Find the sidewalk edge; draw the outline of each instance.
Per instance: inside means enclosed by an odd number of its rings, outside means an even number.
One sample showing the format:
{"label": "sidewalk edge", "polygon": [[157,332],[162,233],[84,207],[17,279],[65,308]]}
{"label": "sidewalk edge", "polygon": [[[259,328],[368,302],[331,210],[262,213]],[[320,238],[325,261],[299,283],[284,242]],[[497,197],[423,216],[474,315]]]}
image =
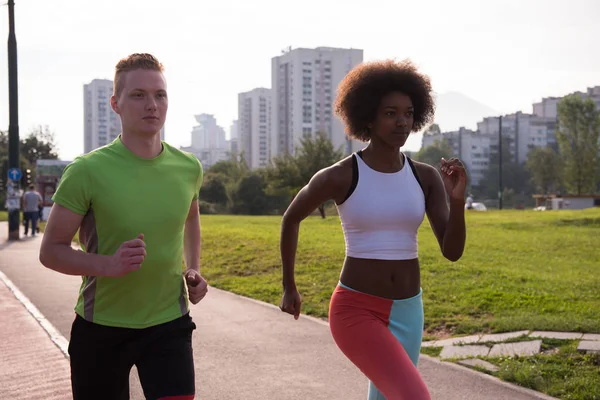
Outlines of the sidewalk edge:
{"label": "sidewalk edge", "polygon": [[68,341],[44,316],[37,308],[18,288],[1,270],[0,272],[0,279],[8,288],[40,325],[52,341],[61,351],[66,358],[69,359],[68,348]]}
{"label": "sidewalk edge", "polygon": [[[556,398],[534,390],[508,382],[502,380],[494,376],[480,372],[470,368],[459,365],[455,363],[443,361],[422,353],[418,356],[423,359],[447,366],[451,368],[459,370],[467,374],[475,375],[481,378],[489,380],[498,385],[503,386],[534,397],[539,400],[558,400]],[[282,312],[278,307],[270,303],[255,299],[222,289],[214,287],[209,285],[209,290],[216,290],[225,294],[245,300],[275,310]],[[303,314],[299,317],[328,327],[329,325],[327,320]]]}
{"label": "sidewalk edge", "polygon": [[492,375],[488,374],[451,362],[443,361],[434,357],[421,353],[419,356],[420,359],[426,359],[429,361],[447,366],[454,369],[459,370],[467,374],[476,375],[484,379],[489,380],[501,386],[507,387],[517,391],[534,397],[540,400],[558,400],[558,399],[538,391],[515,384],[510,382],[504,381]]}

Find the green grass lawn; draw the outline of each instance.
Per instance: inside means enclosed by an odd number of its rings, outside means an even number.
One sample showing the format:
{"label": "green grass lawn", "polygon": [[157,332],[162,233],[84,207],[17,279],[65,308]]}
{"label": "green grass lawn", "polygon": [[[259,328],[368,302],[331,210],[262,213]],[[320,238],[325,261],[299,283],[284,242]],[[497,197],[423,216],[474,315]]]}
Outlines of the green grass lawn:
{"label": "green grass lawn", "polygon": [[486,358],[492,363],[497,365],[500,370],[494,375],[504,380],[539,391],[560,399],[577,400],[595,400],[600,399],[600,354],[582,354],[577,351],[579,340],[564,340],[542,339],[542,353],[532,357],[502,358]]}
{"label": "green grass lawn", "polygon": [[4,221],[8,221],[8,212],[6,211],[0,211],[0,222]]}
{"label": "green grass lawn", "polygon": [[[460,261],[452,263],[443,258],[426,220],[419,233],[420,255],[427,335],[439,337],[477,332],[498,332],[525,329],[600,332],[600,209],[577,211],[543,212],[525,211],[475,212],[467,214],[467,243],[464,255]],[[281,294],[281,272],[279,250],[280,217],[211,216],[202,216],[203,248],[201,269],[211,285],[278,305]],[[296,282],[304,301],[303,312],[326,318],[330,296],[337,282],[344,257],[344,241],[339,219],[333,216],[323,220],[318,217],[310,217],[302,223],[296,265]]]}
{"label": "green grass lawn", "polygon": [[[451,263],[443,258],[426,220],[419,233],[420,256],[424,297],[426,338],[485,332],[501,332],[517,330],[558,330],[599,333],[600,327],[600,209],[577,211],[497,211],[467,213],[467,243],[464,255],[459,262]],[[282,290],[279,250],[280,217],[202,216],[203,247],[202,258],[202,273],[213,286],[279,305]],[[501,368],[496,377],[563,399],[578,400],[600,400],[600,356],[579,354],[576,349],[577,342],[549,343],[545,339],[544,348],[554,347],[555,351],[531,357],[490,359]],[[337,282],[344,257],[344,240],[338,216],[323,219],[312,216],[302,223],[296,265],[296,281],[304,302],[302,312],[326,318],[331,294]],[[424,349],[424,353],[437,356],[442,348]]]}
{"label": "green grass lawn", "polygon": [[[536,337],[524,335],[518,338],[508,339],[503,343],[529,341],[537,339],[542,341],[540,354],[529,357],[477,357],[498,366],[499,371],[493,373],[481,368],[474,368],[480,371],[493,375],[510,382],[542,392],[557,398],[568,400],[596,400],[600,398],[600,354],[584,354],[577,350],[580,340],[562,340]],[[423,347],[420,352],[437,358],[440,354],[443,347]],[[492,348],[494,342],[478,343]],[[459,359],[449,359],[455,362]]]}

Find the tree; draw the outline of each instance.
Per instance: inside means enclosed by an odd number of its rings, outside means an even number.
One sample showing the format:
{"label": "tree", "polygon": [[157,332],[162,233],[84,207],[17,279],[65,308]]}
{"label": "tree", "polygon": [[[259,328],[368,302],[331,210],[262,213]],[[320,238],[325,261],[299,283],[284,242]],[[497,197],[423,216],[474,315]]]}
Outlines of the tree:
{"label": "tree", "polygon": [[438,166],[440,163],[442,158],[448,159],[451,158],[453,151],[447,140],[436,140],[433,145],[425,147],[420,149],[415,156],[415,160],[434,166]]}
{"label": "tree", "polygon": [[559,147],[559,152],[564,161],[564,172],[563,177],[565,186],[568,191],[575,194],[592,193],[596,189],[598,178],[597,171],[599,146],[598,142],[600,135],[600,113],[592,99],[583,99],[577,95],[570,95],[560,100],[558,104],[558,127],[556,136]]}
{"label": "tree", "polygon": [[56,153],[55,136],[53,132],[52,133],[47,125],[45,128],[40,127],[33,130],[26,138],[21,140],[20,151],[29,162],[31,165],[35,165],[37,160],[42,159],[58,159],[58,154]]}
{"label": "tree", "polygon": [[[300,145],[297,149],[294,157],[287,155],[274,159],[271,167],[268,173],[270,183],[269,190],[273,193],[286,193],[292,198],[296,195],[301,188],[308,183],[314,174],[323,169],[341,160],[344,156],[342,148],[335,149],[331,141],[324,132],[318,132],[314,137],[304,136],[300,141]],[[325,218],[325,204],[321,204],[318,208],[322,218]]]}
{"label": "tree", "polygon": [[233,196],[236,191],[241,180],[251,173],[243,157],[235,157],[233,154],[228,160],[220,161],[216,163],[210,168],[206,172],[205,178],[200,193],[199,198],[201,201],[201,207],[207,212],[213,213],[229,211],[233,208]]}
{"label": "tree", "polygon": [[209,172],[205,177],[200,191],[199,198],[200,200],[226,207],[228,202],[228,198],[226,186],[227,177],[219,173]]}
{"label": "tree", "polygon": [[527,157],[526,168],[531,177],[531,182],[536,190],[543,194],[558,190],[561,185],[562,160],[560,156],[549,147],[542,148],[536,147],[529,152]]}
{"label": "tree", "polygon": [[320,170],[329,166],[341,160],[344,156],[342,148],[334,149],[332,141],[322,132],[318,132],[314,137],[306,136],[300,139],[300,146],[296,152],[296,161],[301,178],[304,184],[308,183],[312,176]]}
{"label": "tree", "polygon": [[[19,147],[20,157],[19,167],[24,175],[28,169],[33,172],[32,177],[35,176],[35,168],[37,159],[57,159],[56,147],[53,134],[47,126],[45,129],[40,128],[32,130],[26,138],[21,139]],[[0,207],[4,207],[6,192],[6,182],[8,170],[8,132],[0,131]]]}
{"label": "tree", "polygon": [[239,159],[232,155],[229,160],[221,161],[214,164],[207,172],[207,173],[221,174],[228,178],[226,180],[235,182],[239,181],[241,178],[250,173],[250,170],[244,159],[241,156]]}
{"label": "tree", "polygon": [[266,185],[263,178],[259,172],[253,172],[242,178],[235,189],[232,194],[232,201],[233,205],[232,210],[235,214],[254,215],[268,214],[269,199],[264,189]]}
{"label": "tree", "polygon": [[426,135],[434,135],[441,134],[441,130],[438,124],[435,123],[431,125],[424,131],[425,136]]}
{"label": "tree", "polygon": [[296,159],[287,153],[281,156],[273,158],[270,165],[265,169],[266,181],[268,182],[267,191],[270,195],[281,196],[287,197],[289,202],[305,184],[301,176]]}

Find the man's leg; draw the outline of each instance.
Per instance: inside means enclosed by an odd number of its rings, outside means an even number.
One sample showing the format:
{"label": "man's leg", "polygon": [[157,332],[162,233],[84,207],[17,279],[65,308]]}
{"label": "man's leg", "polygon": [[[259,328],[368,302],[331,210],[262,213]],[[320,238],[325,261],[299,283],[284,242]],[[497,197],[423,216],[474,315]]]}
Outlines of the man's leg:
{"label": "man's leg", "polygon": [[191,400],[195,398],[195,376],[192,343],[192,332],[196,327],[189,314],[176,320],[150,328],[142,340],[144,344],[140,351],[140,357],[136,363],[140,379],[146,398],[150,400]]}
{"label": "man's leg", "polygon": [[129,399],[129,380],[130,370],[133,365],[129,343],[135,338],[134,333],[127,329],[102,326],[85,320],[77,315],[72,327],[71,336],[68,349],[70,357],[72,389],[74,400],[104,400],[108,399],[123,400]]}
{"label": "man's leg", "polygon": [[30,213],[28,212],[23,212],[24,233],[25,237],[28,233],[29,223],[30,217]]}
{"label": "man's leg", "polygon": [[31,235],[34,236],[36,235],[37,230],[38,217],[38,213],[34,212],[32,212],[31,215]]}

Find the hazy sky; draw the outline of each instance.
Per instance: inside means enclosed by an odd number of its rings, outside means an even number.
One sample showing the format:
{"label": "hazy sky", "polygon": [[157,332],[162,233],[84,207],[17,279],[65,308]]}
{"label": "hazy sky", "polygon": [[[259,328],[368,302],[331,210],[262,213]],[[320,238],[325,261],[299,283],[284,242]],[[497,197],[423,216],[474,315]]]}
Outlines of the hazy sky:
{"label": "hazy sky", "polygon": [[[431,76],[436,92],[458,91],[503,113],[520,110],[531,113],[531,103],[547,96],[558,96],[600,84],[600,0],[482,0],[359,1],[307,0],[292,3],[262,0],[177,1],[153,0],[15,0],[19,71],[19,122],[21,135],[25,136],[35,125],[48,125],[56,133],[61,158],[68,160],[83,152],[83,85],[95,78],[112,79],[115,65],[119,58],[134,52],[151,52],[165,64],[170,101],[166,127],[166,140],[176,146],[189,145],[194,114],[209,113],[228,131],[232,120],[237,118],[237,94],[258,87],[271,87],[271,58],[280,54],[283,48],[326,46],[363,49],[365,61],[386,58],[410,58]],[[0,129],[8,129],[7,7],[0,8],[0,60]],[[413,140],[408,148],[418,148],[420,144]],[[465,121],[465,126],[475,128],[474,121]]]}

